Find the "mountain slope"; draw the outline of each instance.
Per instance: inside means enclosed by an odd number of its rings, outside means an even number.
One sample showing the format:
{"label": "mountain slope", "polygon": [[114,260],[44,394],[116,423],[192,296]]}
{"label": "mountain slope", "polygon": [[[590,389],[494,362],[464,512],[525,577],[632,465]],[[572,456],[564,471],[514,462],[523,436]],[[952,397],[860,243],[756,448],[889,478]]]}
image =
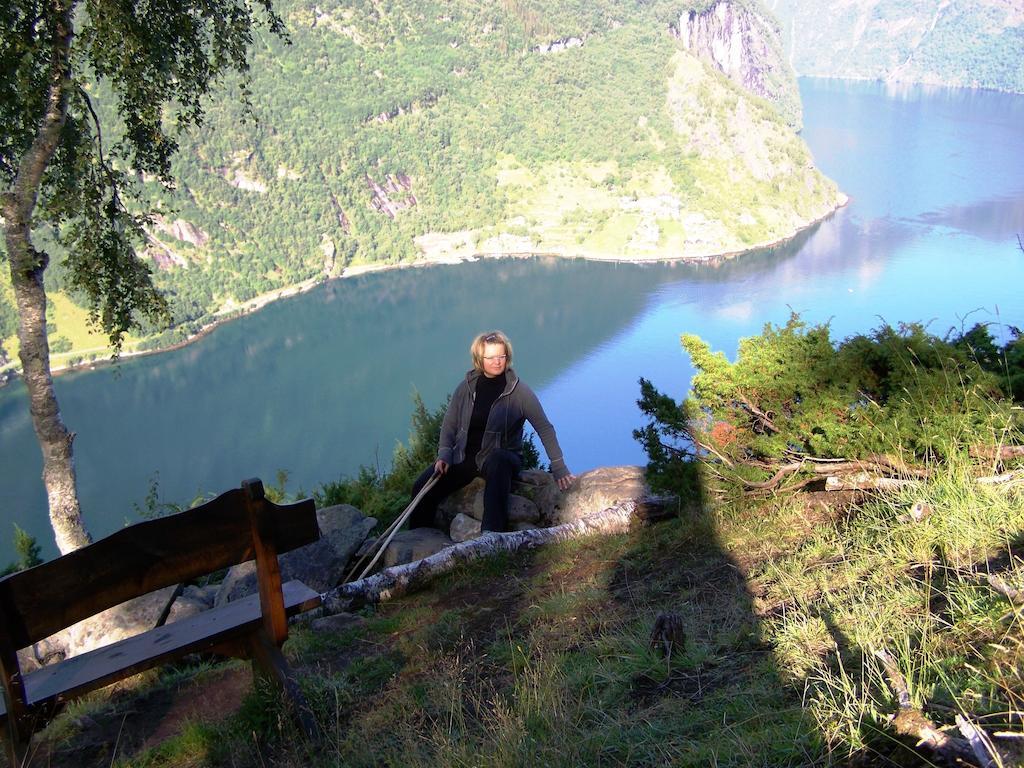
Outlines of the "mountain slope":
{"label": "mountain slope", "polygon": [[1024,93],[1024,66],[1020,57],[1024,46],[1024,3],[1019,0],[980,0],[964,3],[942,0],[938,3],[921,0],[854,0],[831,6],[827,14],[821,12],[821,4],[810,0],[770,0],[769,7],[781,21],[792,66],[802,75],[862,78],[988,88]]}
{"label": "mountain slope", "polygon": [[[834,209],[842,200],[834,185],[815,170],[805,145],[784,122],[798,96],[792,75],[772,81],[773,102],[750,93],[689,51],[677,36],[680,16],[707,3],[629,5],[569,0],[555,4],[509,0],[493,4],[399,0],[348,3],[287,0],[274,4],[289,25],[290,45],[269,37],[257,40],[253,50],[251,92],[257,122],[245,117],[234,82],[211,103],[203,132],[185,139],[175,165],[180,187],[171,193],[146,180],[144,194],[158,205],[147,253],[175,312],[175,327],[145,343],[157,347],[186,338],[213,318],[265,293],[340,274],[351,267],[498,253],[543,252],[600,258],[706,258],[784,239]],[[779,49],[770,26],[749,25],[746,47],[762,51]],[[753,13],[750,1],[736,2],[730,19]],[[55,334],[71,336],[58,322]],[[81,354],[73,342],[67,356]]]}

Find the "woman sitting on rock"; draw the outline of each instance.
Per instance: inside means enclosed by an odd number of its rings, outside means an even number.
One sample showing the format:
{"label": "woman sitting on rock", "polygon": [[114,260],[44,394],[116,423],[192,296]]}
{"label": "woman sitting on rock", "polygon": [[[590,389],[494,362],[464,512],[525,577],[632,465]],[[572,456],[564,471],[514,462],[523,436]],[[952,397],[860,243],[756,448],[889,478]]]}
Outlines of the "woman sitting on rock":
{"label": "woman sitting on rock", "polygon": [[478,476],[485,479],[482,531],[506,531],[508,524],[509,497],[512,483],[522,467],[523,425],[528,420],[539,436],[550,460],[550,468],[561,490],[567,490],[575,479],[566,466],[553,428],[533,391],[519,378],[511,367],[513,346],[503,332],[495,331],[478,335],[470,345],[473,367],[456,388],[443,419],[436,462],[425,470],[413,486],[413,499],[436,473],[440,475],[438,481],[423,497],[409,519],[412,528],[433,526],[438,504],[450,494],[465,486]]}

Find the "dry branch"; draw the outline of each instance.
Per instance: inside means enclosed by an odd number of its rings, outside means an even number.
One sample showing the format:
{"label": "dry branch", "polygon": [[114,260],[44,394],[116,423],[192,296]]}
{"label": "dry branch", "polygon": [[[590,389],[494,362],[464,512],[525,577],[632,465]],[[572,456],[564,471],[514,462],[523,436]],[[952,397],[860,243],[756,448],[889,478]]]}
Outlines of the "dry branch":
{"label": "dry branch", "polygon": [[895,478],[874,476],[867,473],[856,473],[848,477],[828,476],[825,481],[825,490],[830,492],[847,491],[886,490],[896,490],[911,484],[916,481]]}
{"label": "dry branch", "polygon": [[779,487],[784,479],[790,475],[800,470],[803,465],[802,461],[781,466],[770,479],[759,483],[755,483],[744,480],[742,482],[747,489],[752,491],[761,490],[771,490]]}
{"label": "dry branch", "polygon": [[997,461],[1004,461],[1016,458],[1024,458],[1024,445],[1002,445],[998,446],[977,446],[969,448],[969,455],[976,458]]}
{"label": "dry branch", "polygon": [[918,739],[917,745],[926,745],[935,753],[955,764],[960,760],[970,761],[974,756],[972,748],[968,742],[948,736],[918,708],[912,704],[906,680],[892,656],[885,649],[875,650],[874,655],[881,663],[887,680],[897,698],[899,711],[892,720],[893,727],[898,734]]}
{"label": "dry branch", "polygon": [[1024,483],[1024,469],[991,476],[980,477],[975,481],[982,485],[1005,486],[1011,486]]}
{"label": "dry branch", "polygon": [[[911,482],[908,478],[926,478],[929,474],[928,470],[910,467],[890,457],[877,455],[864,460],[830,459],[805,457],[798,461],[780,466],[769,480],[757,483],[742,480],[744,487],[749,491],[775,490],[781,486],[785,478],[802,469],[808,470],[816,475],[827,475],[825,490],[885,490],[899,488]],[[800,490],[815,481],[810,480],[793,487],[789,490]],[[849,476],[840,478],[841,474]],[[894,474],[900,477],[890,477]]]}
{"label": "dry branch", "polygon": [[1016,589],[1007,584],[1002,578],[995,574],[988,574],[986,580],[992,589],[1006,597],[1013,605],[1018,606],[1024,605],[1024,591]]}
{"label": "dry branch", "polygon": [[983,730],[979,728],[958,713],[955,717],[955,721],[961,733],[971,746],[979,768],[991,768],[997,764],[992,755],[997,753]]}
{"label": "dry branch", "polygon": [[738,403],[748,414],[754,418],[756,425],[773,434],[778,434],[780,431],[768,414],[764,411],[760,409],[743,396],[739,399]]}
{"label": "dry branch", "polygon": [[594,534],[614,534],[626,532],[633,526],[655,517],[651,510],[656,507],[668,508],[675,503],[674,497],[650,497],[627,501],[577,520],[554,527],[505,533],[487,533],[478,538],[449,547],[424,559],[386,569],[372,576],[339,586],[323,595],[323,615],[329,615],[369,603],[376,603],[399,597],[422,588],[437,577],[467,563],[502,552],[515,552]]}
{"label": "dry branch", "polygon": [[699,448],[715,456],[727,466],[731,468],[734,466],[732,461],[722,454],[711,445],[700,441],[692,434],[690,436],[694,444]]}

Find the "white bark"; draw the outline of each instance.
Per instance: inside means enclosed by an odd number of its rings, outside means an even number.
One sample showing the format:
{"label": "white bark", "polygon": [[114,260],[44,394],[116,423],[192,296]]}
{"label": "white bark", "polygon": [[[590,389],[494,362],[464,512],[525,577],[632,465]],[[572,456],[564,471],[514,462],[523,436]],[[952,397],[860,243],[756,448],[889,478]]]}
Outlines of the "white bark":
{"label": "white bark", "polygon": [[448,572],[460,565],[501,552],[514,552],[595,534],[615,534],[627,532],[632,527],[653,518],[641,512],[645,507],[664,506],[672,502],[668,497],[651,497],[646,499],[625,501],[615,506],[555,527],[503,533],[489,532],[478,538],[455,545],[421,560],[387,569],[366,578],[337,587],[324,595],[324,614],[330,614],[348,610],[353,606],[384,601],[418,590],[438,576]]}
{"label": "white bark", "polygon": [[18,333],[19,351],[32,421],[43,456],[43,477],[56,544],[62,555],[88,544],[90,539],[82,521],[76,485],[72,445],[74,437],[64,425],[52,382],[46,326],[46,296],[43,276],[48,260],[46,254],[35,250],[31,241],[32,219],[45,171],[57,151],[67,112],[69,92],[71,88],[70,50],[73,33],[72,17],[74,4],[71,0],[62,0],[46,13],[53,13],[50,81],[46,98],[46,109],[41,119],[34,142],[20,159],[12,189],[0,196],[8,261],[19,315]]}

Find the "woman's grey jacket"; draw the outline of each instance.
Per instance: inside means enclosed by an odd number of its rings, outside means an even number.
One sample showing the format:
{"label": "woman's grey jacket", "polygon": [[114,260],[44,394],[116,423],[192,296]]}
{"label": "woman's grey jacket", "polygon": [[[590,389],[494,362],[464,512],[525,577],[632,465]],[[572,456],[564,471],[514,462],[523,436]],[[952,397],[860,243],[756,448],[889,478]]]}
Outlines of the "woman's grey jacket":
{"label": "woman's grey jacket", "polygon": [[[557,480],[569,475],[554,429],[535,394],[511,369],[505,370],[506,386],[491,408],[481,446],[476,458],[477,467],[481,468],[489,454],[497,447],[522,454],[524,420],[528,420],[539,436],[550,461],[551,471]],[[437,457],[450,465],[464,462],[469,426],[476,394],[476,383],[482,373],[474,369],[468,372],[453,394],[442,423]]]}

